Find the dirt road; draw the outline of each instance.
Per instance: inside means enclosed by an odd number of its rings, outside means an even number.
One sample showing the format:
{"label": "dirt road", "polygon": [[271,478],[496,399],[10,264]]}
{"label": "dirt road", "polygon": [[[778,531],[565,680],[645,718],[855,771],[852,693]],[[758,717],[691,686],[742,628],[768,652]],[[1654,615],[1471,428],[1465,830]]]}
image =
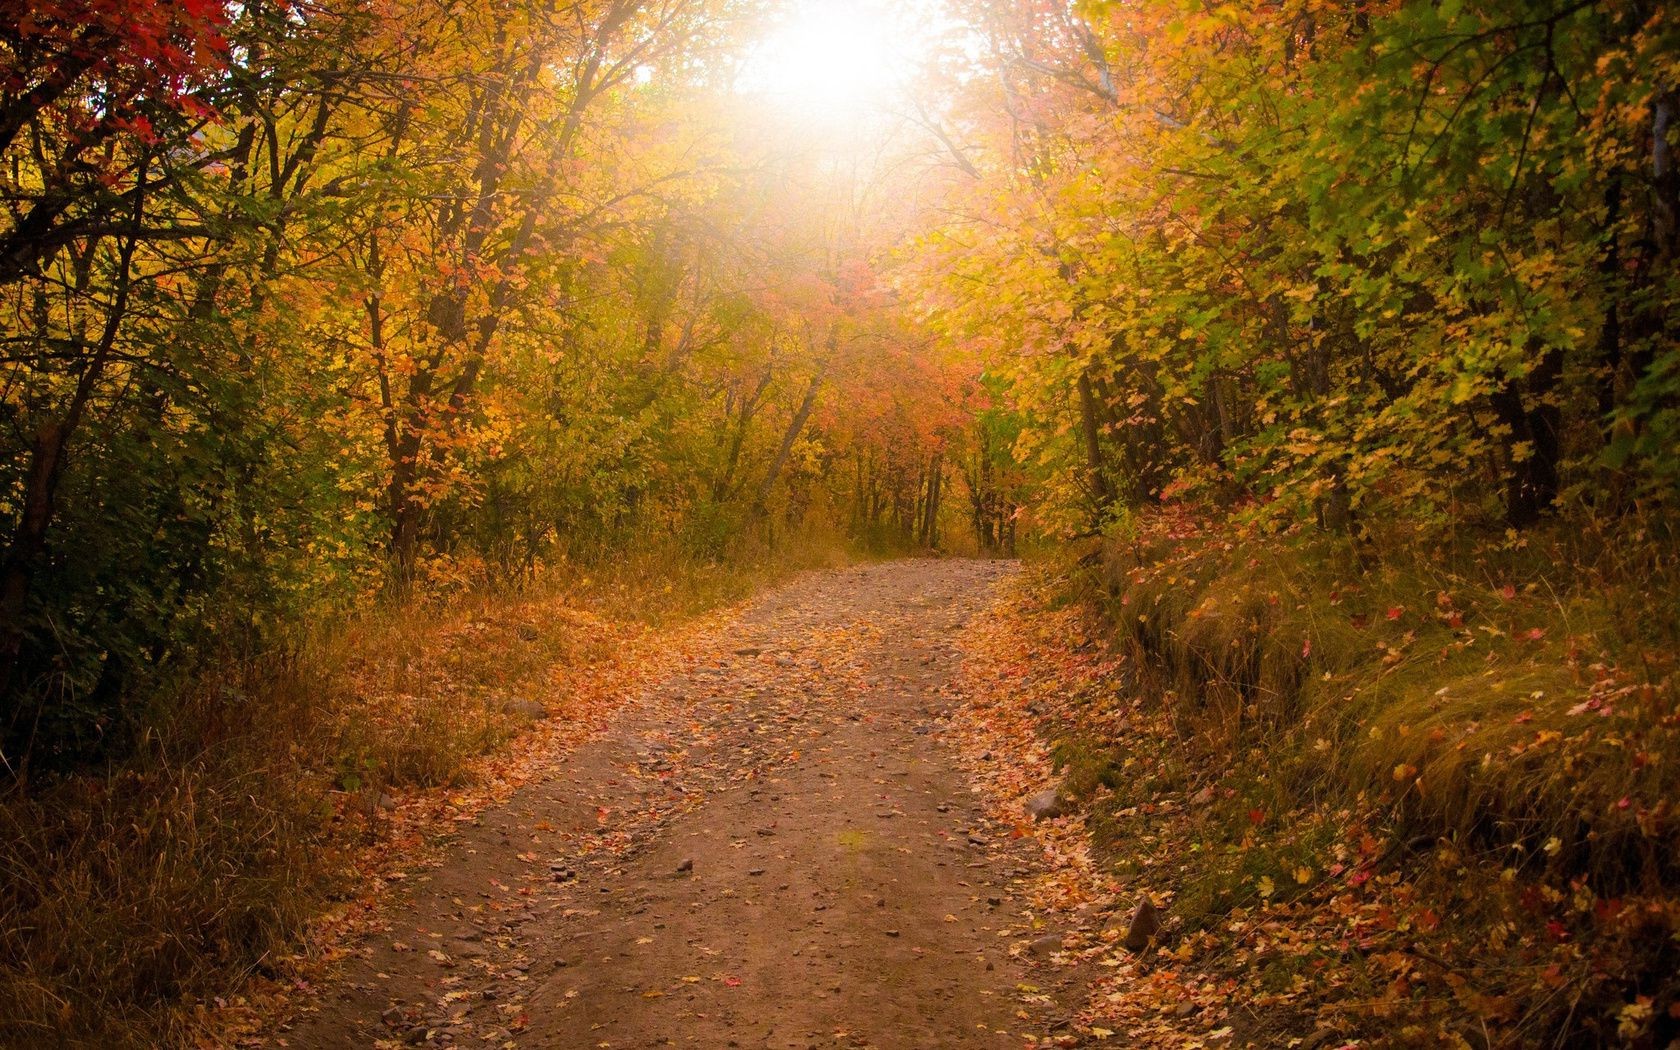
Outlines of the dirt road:
{"label": "dirt road", "polygon": [[388,928],[368,937],[339,985],[323,990],[312,1012],[272,1042],[306,1048],[418,1045],[585,1047],[1015,1047],[1061,1022],[1049,968],[1036,964],[1031,947],[1049,951],[1015,889],[1035,871],[1031,850],[986,823],[948,732],[956,633],[1012,565],[998,562],[919,559],[808,575],[758,601],[677,676],[630,705],[612,730],[557,762],[554,774],[464,828],[441,866],[411,880],[408,895],[388,908]]}

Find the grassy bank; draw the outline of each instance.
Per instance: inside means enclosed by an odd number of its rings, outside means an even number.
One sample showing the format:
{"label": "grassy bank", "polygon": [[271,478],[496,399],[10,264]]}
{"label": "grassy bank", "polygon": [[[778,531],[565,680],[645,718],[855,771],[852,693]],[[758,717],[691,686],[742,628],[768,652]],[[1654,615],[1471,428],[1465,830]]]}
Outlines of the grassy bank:
{"label": "grassy bank", "polygon": [[505,781],[605,715],[640,672],[652,673],[673,629],[799,570],[845,560],[837,545],[814,539],[703,564],[667,548],[552,568],[517,588],[464,588],[446,600],[390,602],[353,617],[315,625],[262,657],[226,661],[155,697],[139,715],[138,746],[119,762],[13,792],[0,801],[0,1045],[113,1047],[181,1044],[228,1019],[210,1017],[240,994],[285,985],[322,946],[307,935],[336,905],[366,892],[394,864],[422,849],[439,822],[483,803],[487,784]]}
{"label": "grassy bank", "polygon": [[[1159,515],[1118,530],[1042,591],[1065,596],[1022,613],[1038,666],[1061,684],[1026,688],[1044,713],[1066,794],[1080,801],[1111,891],[1128,902],[1147,895],[1167,908],[1168,930],[1157,949],[1118,961],[1114,983],[1140,1004],[1196,973],[1215,994],[1167,1030],[1265,1046],[1312,1038],[1314,1045],[1523,1046],[1666,1046],[1680,1034],[1680,887],[1675,800],[1680,798],[1680,576],[1672,534],[1658,527],[1600,532],[1591,525],[1520,536],[1460,537],[1422,547],[1375,534],[1358,543],[1314,534],[1259,536],[1205,525],[1190,515]],[[1109,1002],[1113,1020],[1145,1034],[1145,1019]],[[1079,638],[1108,638],[1100,656],[1082,652]]]}

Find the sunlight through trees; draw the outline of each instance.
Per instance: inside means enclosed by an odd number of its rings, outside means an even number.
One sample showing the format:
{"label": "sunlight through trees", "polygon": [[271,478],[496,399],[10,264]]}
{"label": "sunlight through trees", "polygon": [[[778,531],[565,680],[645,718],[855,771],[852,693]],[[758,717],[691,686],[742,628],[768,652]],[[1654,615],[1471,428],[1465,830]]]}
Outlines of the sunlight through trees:
{"label": "sunlight through trees", "polygon": [[[856,551],[1058,556],[1097,579],[1150,659],[1197,659],[1268,695],[1304,696],[1377,650],[1326,666],[1319,619],[1262,653],[1258,611],[1242,668],[1197,648],[1204,612],[1132,609],[1130,594],[1199,543],[1226,544],[1257,566],[1321,558],[1297,575],[1339,601],[1357,575],[1438,573],[1439,666],[1526,639],[1520,662],[1673,699],[1673,520],[1680,477],[1680,169],[1680,24],[1665,4],[1603,0],[1220,4],[1165,0],[357,0],[0,1],[0,774],[19,791],[146,752],[171,699],[358,614],[513,591],[657,550],[695,573],[755,563],[815,538]],[[1506,572],[1541,553],[1560,618],[1466,628],[1451,581]],[[1593,842],[1654,839],[1634,801],[1673,761],[1657,699],[1623,734],[1642,759]],[[1240,575],[1233,558],[1197,563],[1221,581]],[[243,721],[230,686],[215,731]]]}

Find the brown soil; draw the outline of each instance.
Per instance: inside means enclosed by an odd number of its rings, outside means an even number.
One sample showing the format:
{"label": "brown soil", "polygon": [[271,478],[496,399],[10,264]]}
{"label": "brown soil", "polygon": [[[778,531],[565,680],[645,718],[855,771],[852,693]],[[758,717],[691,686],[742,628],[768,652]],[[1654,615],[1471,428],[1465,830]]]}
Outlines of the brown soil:
{"label": "brown soil", "polygon": [[1023,842],[988,824],[948,731],[958,631],[1013,566],[1000,562],[921,559],[808,575],[754,603],[675,676],[628,705],[611,730],[555,762],[554,774],[463,826],[439,867],[408,880],[407,892],[387,907],[385,928],[365,938],[336,985],[320,990],[308,1012],[271,1044],[307,1048],[427,1045],[523,1047],[1008,1047],[1067,1028],[1063,1002],[1078,1001],[1071,969],[1046,967],[1033,954],[1054,949],[1020,894],[1041,863]]}

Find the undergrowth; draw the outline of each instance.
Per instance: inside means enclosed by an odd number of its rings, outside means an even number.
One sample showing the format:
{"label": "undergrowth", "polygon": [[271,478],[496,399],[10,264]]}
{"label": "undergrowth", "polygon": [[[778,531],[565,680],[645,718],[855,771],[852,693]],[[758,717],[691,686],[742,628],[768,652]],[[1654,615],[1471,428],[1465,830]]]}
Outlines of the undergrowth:
{"label": "undergrowth", "polygon": [[1172,907],[1166,965],[1202,964],[1258,997],[1236,1036],[1262,1046],[1299,1024],[1383,1045],[1510,1047],[1668,1046],[1680,1033],[1680,863],[1674,848],[1680,784],[1680,551],[1666,526],[1583,523],[1525,535],[1465,536],[1423,547],[1383,534],[1352,541],[1314,533],[1261,536],[1175,512],[1134,520],[1088,550],[1061,589],[1087,596],[1102,612],[1118,661],[1101,679],[1067,691],[1057,757],[1066,794],[1084,801],[1099,850],[1122,885],[1136,884]]}
{"label": "undergrowth", "polygon": [[[538,720],[566,720],[577,702],[560,675],[616,658],[639,637],[739,599],[790,572],[847,559],[828,538],[814,537],[720,559],[694,559],[672,545],[552,567],[512,588],[457,581],[448,597],[383,602],[360,614],[318,624],[258,657],[225,658],[147,699],[135,714],[134,745],[118,762],[12,788],[0,799],[0,1046],[144,1047],[178,1045],[203,1035],[215,1008],[252,977],[281,980],[311,921],[333,901],[357,892],[367,875],[356,867],[358,851],[390,845],[394,801],[470,784],[485,760]],[[428,594],[448,593],[447,582],[430,581]]]}

